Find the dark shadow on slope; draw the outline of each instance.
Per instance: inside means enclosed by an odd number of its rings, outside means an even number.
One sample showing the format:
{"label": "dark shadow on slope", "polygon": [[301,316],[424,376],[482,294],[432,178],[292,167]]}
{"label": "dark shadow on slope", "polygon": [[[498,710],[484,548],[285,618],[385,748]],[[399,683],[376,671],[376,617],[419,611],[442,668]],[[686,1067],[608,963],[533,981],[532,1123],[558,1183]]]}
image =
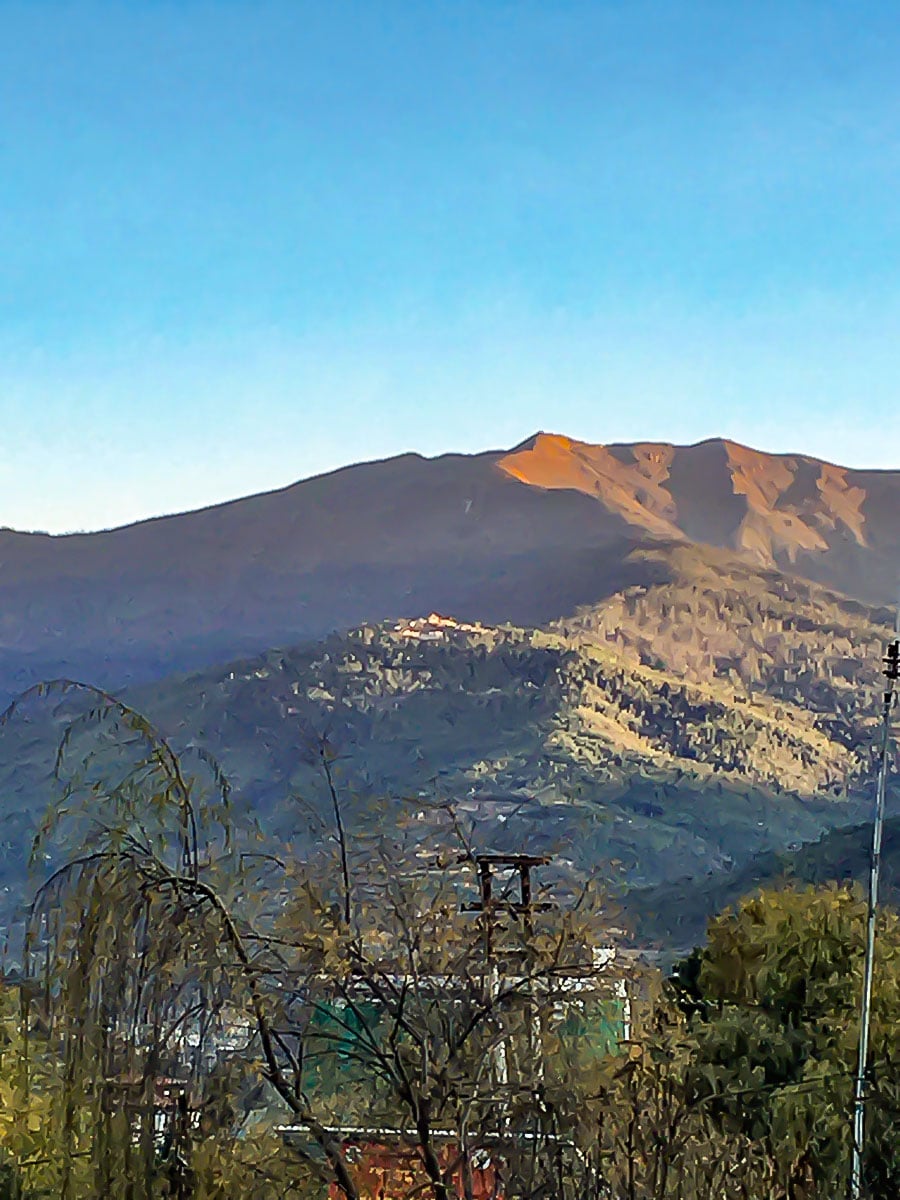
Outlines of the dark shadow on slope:
{"label": "dark shadow on slope", "polygon": [[[626,907],[637,941],[679,952],[686,951],[703,941],[709,919],[760,888],[784,886],[788,884],[820,886],[830,882],[854,883],[867,888],[871,857],[872,825],[867,821],[832,830],[815,841],[788,852],[768,852],[757,856],[735,871],[710,874],[704,878],[686,877],[656,887],[633,892],[627,898]],[[889,817],[885,823],[881,870],[880,899],[883,904],[900,907],[900,814]],[[894,810],[900,805],[900,792],[891,797]]]}

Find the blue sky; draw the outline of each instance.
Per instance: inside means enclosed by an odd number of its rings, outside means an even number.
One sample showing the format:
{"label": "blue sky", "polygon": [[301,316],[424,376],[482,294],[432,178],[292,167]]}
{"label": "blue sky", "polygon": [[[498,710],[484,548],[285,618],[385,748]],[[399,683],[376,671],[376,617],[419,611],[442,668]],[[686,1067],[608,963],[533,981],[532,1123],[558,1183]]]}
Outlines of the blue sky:
{"label": "blue sky", "polygon": [[98,528],[276,487],[349,462],[415,449],[427,454],[511,446],[541,427],[593,441],[731,438],[774,451],[801,450],[850,465],[900,467],[900,13],[894,3],[655,2],[288,1],[0,3],[0,525],[55,531]]}

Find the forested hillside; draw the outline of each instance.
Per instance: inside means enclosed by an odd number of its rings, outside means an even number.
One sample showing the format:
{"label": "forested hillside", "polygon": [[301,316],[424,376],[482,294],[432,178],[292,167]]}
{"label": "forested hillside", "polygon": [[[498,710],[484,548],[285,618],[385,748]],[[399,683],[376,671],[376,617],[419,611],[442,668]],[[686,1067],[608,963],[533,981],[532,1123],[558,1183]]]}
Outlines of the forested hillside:
{"label": "forested hillside", "polygon": [[[633,585],[540,629],[436,617],[363,625],[343,634],[131,691],[128,697],[180,745],[195,744],[218,756],[233,782],[236,801],[254,811],[273,840],[316,838],[307,813],[323,803],[321,765],[309,748],[324,736],[337,754],[336,775],[352,820],[390,824],[399,806],[454,803],[484,845],[536,845],[605,874],[613,888],[643,887],[740,868],[755,855],[814,841],[829,829],[863,820],[868,811],[881,647],[889,632],[886,610],[868,608],[806,582],[754,567],[726,553],[679,547],[641,552],[636,566],[659,582]],[[7,864],[16,877],[27,830],[54,794],[47,777],[54,756],[50,706],[35,701],[1,730],[3,785],[8,804]]]}

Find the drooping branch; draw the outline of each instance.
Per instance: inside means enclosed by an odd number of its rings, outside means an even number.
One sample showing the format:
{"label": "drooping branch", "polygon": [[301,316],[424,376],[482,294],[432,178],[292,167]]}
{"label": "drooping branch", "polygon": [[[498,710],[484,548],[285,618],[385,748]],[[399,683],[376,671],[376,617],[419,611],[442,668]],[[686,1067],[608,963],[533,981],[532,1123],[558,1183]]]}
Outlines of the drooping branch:
{"label": "drooping branch", "polygon": [[[64,678],[58,678],[33,685],[12,701],[0,715],[0,728],[7,724],[28,700],[47,698],[57,694],[63,697],[73,694],[92,697],[101,703],[67,723],[58,745],[54,765],[54,775],[60,778],[66,754],[77,731],[91,722],[100,722],[111,714],[148,746],[151,757],[143,763],[154,762],[172,787],[181,816],[183,868],[195,877],[199,874],[199,846],[197,817],[190,788],[184,776],[180,759],[169,742],[146,716],[101,687],[81,681]],[[227,809],[229,801],[229,784],[215,757],[200,747],[189,747],[190,752],[195,753],[211,771],[222,800],[223,808]]]}

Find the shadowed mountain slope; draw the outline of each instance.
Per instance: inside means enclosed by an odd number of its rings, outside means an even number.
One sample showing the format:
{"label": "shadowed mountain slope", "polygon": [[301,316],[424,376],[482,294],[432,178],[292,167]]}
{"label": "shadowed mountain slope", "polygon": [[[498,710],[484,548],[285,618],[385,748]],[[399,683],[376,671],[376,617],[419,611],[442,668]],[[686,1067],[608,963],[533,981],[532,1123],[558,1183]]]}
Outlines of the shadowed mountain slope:
{"label": "shadowed mountain slope", "polygon": [[11,692],[36,678],[63,672],[114,682],[186,669],[396,613],[441,609],[490,620],[542,621],[613,590],[621,583],[620,560],[640,536],[619,517],[575,492],[548,493],[522,485],[495,468],[496,455],[427,459],[411,455],[352,467],[284,489],[200,511],[98,533],[60,537],[0,531],[0,686]]}
{"label": "shadowed mountain slope", "polygon": [[0,530],[0,693],[10,694],[47,675],[81,675],[118,687],[130,679],[152,678],[406,612],[445,611],[467,619],[535,626],[601,600],[631,583],[654,583],[665,566],[632,554],[641,545],[706,543],[727,548],[754,564],[788,571],[870,601],[884,603],[894,598],[900,535],[900,473],[850,471],[801,456],[770,456],[720,440],[683,448],[660,444],[600,447],[541,433],[511,452],[426,459],[413,454],[347,468],[276,491],[202,510],[102,532],[57,537]]}
{"label": "shadowed mountain slope", "polygon": [[[785,852],[767,850],[754,854],[734,870],[694,873],[650,887],[631,890],[627,901],[633,930],[641,942],[667,948],[670,955],[686,951],[703,941],[708,920],[758,889],[787,886],[819,886],[832,882],[855,884],[865,891],[871,863],[872,820],[828,831],[818,840]],[[883,835],[879,903],[900,908],[900,814],[896,814],[897,796],[892,797],[895,813],[886,821]]]}

